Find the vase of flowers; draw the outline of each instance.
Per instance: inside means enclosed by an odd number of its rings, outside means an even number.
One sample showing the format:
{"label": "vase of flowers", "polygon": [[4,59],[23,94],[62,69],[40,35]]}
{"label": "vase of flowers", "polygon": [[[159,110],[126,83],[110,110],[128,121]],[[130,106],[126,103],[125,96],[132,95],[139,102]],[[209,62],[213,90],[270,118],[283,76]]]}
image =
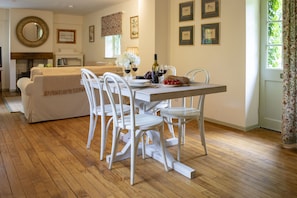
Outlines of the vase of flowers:
{"label": "vase of flowers", "polygon": [[128,52],[124,52],[123,54],[118,57],[117,57],[116,61],[116,65],[121,66],[122,66],[126,74],[126,76],[130,75],[131,70],[134,70],[132,71],[136,72],[140,63],[140,57],[134,54],[135,53]]}

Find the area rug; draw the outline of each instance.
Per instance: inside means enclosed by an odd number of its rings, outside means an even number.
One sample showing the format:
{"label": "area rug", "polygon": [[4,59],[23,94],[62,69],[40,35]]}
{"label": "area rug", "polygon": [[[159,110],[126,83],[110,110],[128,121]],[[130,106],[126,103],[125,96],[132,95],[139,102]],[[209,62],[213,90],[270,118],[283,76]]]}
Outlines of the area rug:
{"label": "area rug", "polygon": [[11,97],[3,97],[3,100],[8,110],[12,113],[17,112],[21,112],[21,113],[25,112],[23,110],[23,106],[21,100],[21,96],[13,96]]}

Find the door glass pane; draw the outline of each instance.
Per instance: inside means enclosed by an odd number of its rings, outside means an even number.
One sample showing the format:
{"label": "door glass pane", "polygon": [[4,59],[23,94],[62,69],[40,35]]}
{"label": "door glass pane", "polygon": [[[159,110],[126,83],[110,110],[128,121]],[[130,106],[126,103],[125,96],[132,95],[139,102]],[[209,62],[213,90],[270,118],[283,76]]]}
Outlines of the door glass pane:
{"label": "door glass pane", "polygon": [[273,69],[278,69],[282,68],[282,46],[268,46],[267,51],[268,55],[269,59],[268,57],[268,62],[267,67]]}
{"label": "door glass pane", "polygon": [[280,22],[270,22],[272,23],[268,23],[268,44],[281,44],[282,42],[282,23]]}
{"label": "door glass pane", "polygon": [[268,21],[278,21],[282,20],[282,1],[280,0],[268,0]]}
{"label": "door glass pane", "polygon": [[282,0],[267,0],[267,19],[266,23],[267,31],[267,41],[266,45],[267,55],[267,64],[266,68],[275,69],[282,69],[282,16]]}

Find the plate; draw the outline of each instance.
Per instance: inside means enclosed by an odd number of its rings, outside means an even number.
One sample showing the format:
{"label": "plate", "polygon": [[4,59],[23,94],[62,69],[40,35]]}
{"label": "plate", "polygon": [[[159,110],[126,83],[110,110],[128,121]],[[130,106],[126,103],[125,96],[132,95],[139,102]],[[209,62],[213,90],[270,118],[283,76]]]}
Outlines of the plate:
{"label": "plate", "polygon": [[132,87],[133,87],[137,88],[135,87],[140,88],[147,87],[151,86],[151,83],[141,83],[143,84],[139,83],[130,83],[128,84]]}
{"label": "plate", "polygon": [[130,80],[129,83],[130,84],[143,84],[148,83],[151,81],[148,79],[132,79],[134,80]]}
{"label": "plate", "polygon": [[162,86],[167,88],[174,87],[183,86],[181,85],[174,85],[162,84]]}

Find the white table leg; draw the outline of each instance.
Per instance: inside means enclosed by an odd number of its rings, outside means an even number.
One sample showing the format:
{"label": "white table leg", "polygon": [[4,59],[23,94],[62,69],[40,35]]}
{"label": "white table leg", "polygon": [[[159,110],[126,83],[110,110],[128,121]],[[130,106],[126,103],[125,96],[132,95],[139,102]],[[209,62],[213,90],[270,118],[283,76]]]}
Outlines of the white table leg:
{"label": "white table leg", "polygon": [[[190,179],[194,178],[196,170],[180,162],[176,161],[166,148],[165,153],[167,161],[168,167],[172,169]],[[152,144],[147,144],[145,147],[145,154],[150,157],[162,163],[163,163],[163,160],[161,152],[160,154],[161,148],[159,142],[160,141],[158,132],[150,131],[150,137],[153,140]],[[114,162],[116,161],[120,161],[126,159],[130,157],[130,148],[131,144],[129,140],[124,148],[119,152],[116,155]],[[140,145],[139,144],[138,150],[138,154],[141,154],[142,150]],[[109,154],[106,158],[107,163],[109,163],[110,159],[110,155]],[[173,141],[176,141],[175,138]],[[174,144],[169,143],[172,145]],[[167,141],[166,144],[167,146]]]}

